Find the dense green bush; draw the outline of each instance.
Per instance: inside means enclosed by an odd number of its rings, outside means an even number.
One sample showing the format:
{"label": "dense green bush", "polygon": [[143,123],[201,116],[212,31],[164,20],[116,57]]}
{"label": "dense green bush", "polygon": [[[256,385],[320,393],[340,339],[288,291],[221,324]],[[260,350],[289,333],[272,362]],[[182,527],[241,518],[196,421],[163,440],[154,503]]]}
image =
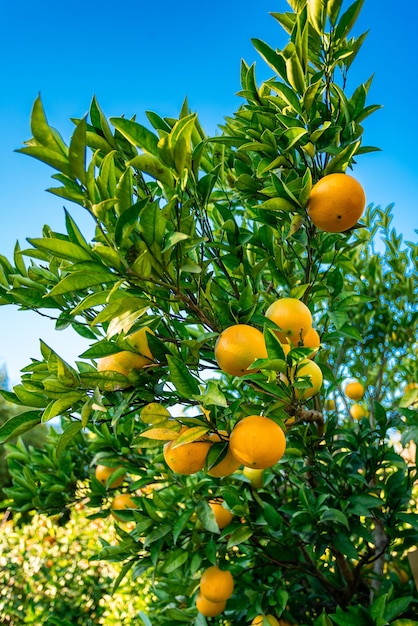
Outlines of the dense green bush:
{"label": "dense green bush", "polygon": [[88,520],[83,511],[74,510],[70,519],[65,525],[57,524],[57,518],[34,514],[28,524],[19,524],[20,518],[11,519],[6,512],[0,523],[0,623],[10,626],[29,624],[48,626],[95,626],[101,624],[118,626],[135,623],[135,618],[151,598],[148,591],[148,585],[141,580],[131,581],[125,578],[115,594],[111,595],[113,585],[120,568],[112,563],[91,560],[97,552],[99,536],[112,544],[115,536],[112,523],[101,519]]}

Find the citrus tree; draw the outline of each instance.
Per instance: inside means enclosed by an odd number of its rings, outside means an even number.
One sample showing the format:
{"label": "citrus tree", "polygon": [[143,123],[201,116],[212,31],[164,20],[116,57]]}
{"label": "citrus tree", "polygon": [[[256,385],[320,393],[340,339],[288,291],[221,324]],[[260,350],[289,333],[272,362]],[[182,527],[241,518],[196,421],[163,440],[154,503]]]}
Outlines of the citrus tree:
{"label": "citrus tree", "polygon": [[125,116],[107,119],[94,98],[88,116],[77,121],[68,145],[47,121],[40,98],[35,101],[31,119],[32,137],[20,151],[55,168],[53,194],[86,208],[95,223],[95,237],[89,242],[65,209],[65,233],[53,232],[48,226],[23,249],[17,245],[13,261],[1,257],[1,302],[55,316],[57,330],[70,326],[91,342],[74,365],[66,362],[42,340],[39,355],[23,370],[21,383],[3,395],[23,410],[0,429],[3,441],[42,422],[60,417],[62,430],[42,452],[7,443],[10,470],[15,481],[8,493],[16,509],[61,513],[84,500],[93,518],[113,516],[118,536],[118,545],[103,544],[98,557],[122,563],[115,587],[125,575],[152,575],[156,618],[151,607],[143,624],[225,624],[406,625],[417,623],[416,594],[406,554],[416,546],[418,525],[415,504],[416,467],[412,447],[418,428],[416,342],[417,245],[404,241],[391,227],[391,208],[366,207],[366,193],[355,177],[355,160],[376,148],[362,144],[363,121],[380,106],[366,103],[371,78],[348,93],[347,76],[367,34],[351,35],[363,1],[342,8],[342,0],[289,0],[290,11],[272,15],[289,36],[287,45],[279,50],[256,38],[252,43],[271,69],[272,77],[258,86],[254,66],[241,65],[241,106],[221,126],[219,135],[209,138],[185,101],[177,120],[147,110],[147,126]]}

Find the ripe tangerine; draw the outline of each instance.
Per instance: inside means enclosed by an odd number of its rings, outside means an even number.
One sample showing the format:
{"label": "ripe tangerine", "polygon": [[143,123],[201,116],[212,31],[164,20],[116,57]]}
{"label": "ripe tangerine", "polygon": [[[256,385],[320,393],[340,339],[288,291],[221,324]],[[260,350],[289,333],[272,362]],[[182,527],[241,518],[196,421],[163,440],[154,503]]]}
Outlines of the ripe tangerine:
{"label": "ripe tangerine", "polygon": [[268,417],[256,415],[252,415],[241,419],[234,427],[230,436],[230,448],[235,457],[245,466],[260,469],[264,469],[273,466],[283,456],[286,446],[286,441],[284,433],[278,424]]}
{"label": "ripe tangerine", "polygon": [[308,214],[312,222],[320,229],[326,232],[337,233],[346,231],[355,226],[363,213],[366,202],[364,189],[356,179],[349,175],[342,173],[332,173],[321,178],[312,188],[308,201]]}
{"label": "ripe tangerine", "polygon": [[306,336],[312,326],[312,316],[308,307],[300,300],[293,298],[281,298],[271,304],[268,308],[265,314],[267,318],[273,321],[281,330],[275,332],[282,344],[287,342],[287,337],[295,345]]}
{"label": "ripe tangerine", "polygon": [[216,602],[211,602],[200,593],[196,598],[196,606],[199,612],[206,617],[214,617],[221,614],[225,610],[226,606],[226,601]]}
{"label": "ripe tangerine", "polygon": [[349,398],[353,400],[359,400],[363,398],[365,390],[363,385],[358,381],[354,381],[349,383],[345,386],[345,395]]}
{"label": "ripe tangerine", "polygon": [[173,448],[175,440],[167,442],[164,446],[163,453],[165,461],[172,471],[179,474],[186,475],[193,474],[203,469],[211,445],[211,441],[195,441],[190,443],[186,443]]}
{"label": "ripe tangerine", "polygon": [[209,501],[209,506],[210,506],[214,514],[216,522],[220,530],[224,528],[229,524],[230,524],[233,518],[233,514],[228,510],[224,507],[222,502],[217,500]]}
{"label": "ripe tangerine", "polygon": [[200,580],[200,593],[208,600],[213,603],[219,603],[228,600],[233,593],[234,585],[234,581],[232,575],[229,570],[222,570],[216,566],[209,566],[203,573]]}
{"label": "ripe tangerine", "polygon": [[[322,387],[323,377],[322,372],[319,366],[313,361],[309,359],[304,359],[293,368],[290,379],[290,383],[293,384],[300,378],[308,377],[311,385],[309,388],[300,389],[294,386],[294,391],[296,399],[305,401],[318,393]],[[285,376],[281,374],[281,378],[287,386],[289,383],[289,379]]]}
{"label": "ripe tangerine", "polygon": [[117,519],[122,519],[114,511],[122,511],[128,509],[137,509],[138,507],[133,500],[130,494],[124,493],[125,494],[120,494],[115,497],[112,502],[111,507],[112,511],[112,515]]}
{"label": "ripe tangerine", "polygon": [[125,474],[120,476],[110,483],[108,483],[108,479],[118,470],[122,468],[120,466],[116,467],[112,467],[100,464],[98,464],[95,469],[95,476],[98,481],[103,485],[110,489],[116,488],[122,485],[125,479]]}
{"label": "ripe tangerine", "polygon": [[269,626],[278,626],[281,624],[280,623],[273,615],[270,614],[266,615],[259,615],[255,617],[251,623],[251,626],[264,626],[264,620],[267,620]]}
{"label": "ripe tangerine", "polygon": [[220,335],[216,343],[214,353],[218,365],[224,372],[233,376],[240,376],[257,371],[256,369],[248,369],[255,360],[261,358],[267,358],[267,352],[263,333],[254,327],[246,324],[236,324],[225,329]]}

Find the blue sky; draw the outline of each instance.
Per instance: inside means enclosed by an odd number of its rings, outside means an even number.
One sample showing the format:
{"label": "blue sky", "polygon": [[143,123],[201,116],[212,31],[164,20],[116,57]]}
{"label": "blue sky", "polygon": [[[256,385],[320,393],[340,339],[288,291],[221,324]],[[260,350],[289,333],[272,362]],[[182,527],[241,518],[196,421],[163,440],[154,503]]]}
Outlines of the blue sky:
{"label": "blue sky", "polygon": [[[40,91],[50,123],[68,139],[72,130],[71,117],[78,118],[86,114],[93,94],[107,116],[136,115],[139,121],[145,122],[144,110],[153,110],[163,116],[176,116],[186,95],[191,109],[197,112],[207,132],[214,133],[219,123],[239,106],[239,73],[241,57],[249,63],[256,61],[258,81],[271,77],[270,72],[253,48],[250,39],[257,36],[276,48],[284,46],[287,40],[278,24],[268,13],[289,10],[286,0],[217,0],[201,4],[185,0],[148,3],[127,1],[120,4],[104,0],[100,4],[85,0],[63,2],[18,0],[2,8],[4,28],[0,42],[2,65],[0,168],[0,254],[11,257],[16,240],[24,247],[26,237],[38,237],[45,222],[57,230],[63,230],[63,202],[44,191],[51,183],[52,169],[13,151],[30,137],[29,118],[33,102]],[[353,173],[365,187],[368,201],[385,206],[395,202],[394,226],[408,239],[416,241],[418,182],[415,149],[418,138],[418,127],[414,120],[417,110],[416,53],[415,44],[418,21],[418,5],[411,1],[401,6],[390,0],[366,0],[354,34],[371,31],[352,69],[348,92],[375,74],[368,102],[382,104],[384,108],[365,121],[364,143],[381,147],[382,152],[360,157]],[[8,306],[0,308],[0,361],[6,364],[11,381],[16,384],[21,368],[39,355],[40,336],[70,362],[88,345],[70,331],[53,332],[53,323],[32,313],[22,312]],[[83,229],[92,233],[92,223],[80,207],[66,204],[72,215]]]}

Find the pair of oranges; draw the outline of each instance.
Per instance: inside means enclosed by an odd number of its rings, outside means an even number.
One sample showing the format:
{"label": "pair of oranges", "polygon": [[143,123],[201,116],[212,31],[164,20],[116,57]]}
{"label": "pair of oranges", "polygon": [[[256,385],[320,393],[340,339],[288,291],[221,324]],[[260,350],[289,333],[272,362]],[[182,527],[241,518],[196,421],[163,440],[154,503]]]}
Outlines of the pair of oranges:
{"label": "pair of oranges", "polygon": [[234,588],[234,581],[230,571],[221,569],[217,566],[211,566],[203,572],[200,581],[199,592],[196,598],[196,606],[199,612],[206,617],[214,617],[221,614],[225,610],[227,601],[232,595]]}
{"label": "pair of oranges", "polygon": [[[256,372],[258,368],[250,368],[257,359],[266,359],[268,355],[263,333],[255,327],[245,324],[237,324],[227,328],[220,334],[215,347],[215,358],[219,366],[224,372],[233,376],[240,376]],[[320,345],[320,338],[317,332],[312,326],[312,315],[308,307],[301,301],[294,298],[287,297],[278,299],[269,306],[266,312],[266,318],[274,322],[278,328],[275,332],[286,354],[290,351],[291,347],[301,345],[317,351]],[[305,359],[290,372],[290,380],[284,376],[280,377],[286,385],[293,384],[296,379],[302,377],[307,377],[310,382],[310,386],[302,390],[295,387],[295,396],[297,400],[307,400],[318,392],[322,384],[322,372],[318,365],[310,359]]]}
{"label": "pair of oranges", "polygon": [[[273,420],[267,417],[259,415],[250,415],[240,420],[236,423],[229,436],[227,453],[222,461],[209,470],[209,474],[216,477],[231,475],[240,465],[257,469],[265,469],[277,463],[283,455],[286,447],[286,439],[282,428]],[[196,473],[204,468],[207,455],[213,442],[210,437],[175,446],[176,439],[167,442],[164,446],[164,458],[167,464],[173,472],[185,475]]]}

